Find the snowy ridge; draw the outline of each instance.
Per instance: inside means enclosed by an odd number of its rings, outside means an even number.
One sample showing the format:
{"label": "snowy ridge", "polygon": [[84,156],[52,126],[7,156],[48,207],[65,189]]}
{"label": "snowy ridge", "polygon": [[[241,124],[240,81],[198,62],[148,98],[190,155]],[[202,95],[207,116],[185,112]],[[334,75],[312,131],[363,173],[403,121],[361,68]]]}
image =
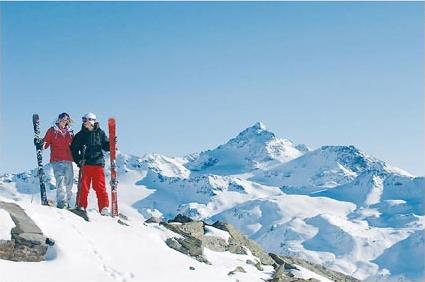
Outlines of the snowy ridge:
{"label": "snowy ridge", "polygon": [[[178,158],[173,158],[154,153],[152,154],[148,154],[140,158],[136,156],[124,154],[117,152],[117,166],[121,173],[125,173],[132,170],[145,171],[150,170],[156,173],[167,177],[171,177],[188,178],[190,171],[184,167],[185,160]],[[106,168],[108,168],[110,164],[106,164]]]}
{"label": "snowy ridge", "polygon": [[321,148],[307,153],[300,157],[291,161],[269,170],[256,173],[252,180],[269,185],[280,186],[289,186],[306,187],[311,186],[323,188],[330,188],[351,182],[362,173],[368,171],[376,171],[388,173],[392,173],[411,177],[411,175],[400,170],[392,167],[377,159],[362,152],[353,146],[322,146]]}

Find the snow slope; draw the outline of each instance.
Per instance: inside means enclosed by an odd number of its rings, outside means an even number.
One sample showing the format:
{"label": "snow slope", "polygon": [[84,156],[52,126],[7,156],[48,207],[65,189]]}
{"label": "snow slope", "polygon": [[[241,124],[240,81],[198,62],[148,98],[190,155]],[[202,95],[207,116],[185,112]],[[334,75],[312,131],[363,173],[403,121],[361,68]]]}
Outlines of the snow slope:
{"label": "snow slope", "polygon": [[[247,273],[237,273],[236,277],[246,281],[258,281],[262,278],[269,278],[271,271],[271,267],[262,272],[244,262],[248,259],[255,260],[251,255],[235,255],[228,253],[216,253],[209,250],[206,255],[213,265],[204,264],[173,250],[166,246],[164,240],[168,235],[168,231],[157,225],[151,226],[144,225],[141,218],[130,217],[129,226],[119,225],[114,218],[100,216],[96,211],[89,211],[90,223],[86,222],[68,211],[32,204],[27,201],[23,200],[18,202],[26,211],[43,231],[45,235],[55,239],[56,245],[48,251],[47,261],[36,263],[18,263],[4,260],[0,260],[0,280],[5,282],[20,281],[38,281],[122,281],[234,281],[234,277],[230,277],[226,274],[239,265],[243,266]],[[6,200],[1,196],[0,200]],[[190,267],[196,268],[191,271]]]}

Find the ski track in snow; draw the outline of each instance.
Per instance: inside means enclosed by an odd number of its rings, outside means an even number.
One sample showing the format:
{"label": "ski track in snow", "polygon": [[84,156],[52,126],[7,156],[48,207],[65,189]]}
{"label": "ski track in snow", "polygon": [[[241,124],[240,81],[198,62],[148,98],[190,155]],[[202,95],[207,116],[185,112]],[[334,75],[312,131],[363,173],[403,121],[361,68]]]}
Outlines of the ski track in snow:
{"label": "ski track in snow", "polygon": [[103,256],[96,247],[94,242],[88,238],[84,236],[84,235],[73,222],[69,222],[63,214],[58,210],[56,211],[60,216],[60,220],[67,221],[78,236],[82,238],[84,242],[86,242],[90,250],[99,261],[103,270],[104,270],[106,274],[110,276],[116,281],[123,282],[127,282],[135,277],[134,273],[130,272],[126,272],[120,271],[113,267],[107,264]]}

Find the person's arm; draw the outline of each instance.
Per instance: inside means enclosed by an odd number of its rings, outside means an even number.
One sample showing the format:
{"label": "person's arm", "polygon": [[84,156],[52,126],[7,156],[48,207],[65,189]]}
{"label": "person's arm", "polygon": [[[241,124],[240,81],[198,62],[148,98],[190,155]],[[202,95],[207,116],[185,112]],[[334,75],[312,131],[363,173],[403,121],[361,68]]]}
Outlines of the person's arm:
{"label": "person's arm", "polygon": [[46,149],[51,145],[52,135],[53,133],[51,132],[52,128],[50,128],[46,133],[44,138],[34,138],[34,145],[36,146],[37,150],[41,150]]}
{"label": "person's arm", "polygon": [[70,147],[73,159],[76,164],[79,165],[81,158],[79,150],[80,150],[81,144],[81,136],[77,133],[74,137],[71,143]]}
{"label": "person's arm", "polygon": [[[44,138],[42,139],[44,143],[44,149],[46,149],[52,144],[53,136],[53,130],[54,130],[53,128],[49,128],[46,133]],[[42,142],[41,144],[43,144]]]}
{"label": "person's arm", "polygon": [[102,140],[102,149],[105,151],[110,151],[109,144],[110,141],[109,140],[104,131],[102,130],[101,138]]}

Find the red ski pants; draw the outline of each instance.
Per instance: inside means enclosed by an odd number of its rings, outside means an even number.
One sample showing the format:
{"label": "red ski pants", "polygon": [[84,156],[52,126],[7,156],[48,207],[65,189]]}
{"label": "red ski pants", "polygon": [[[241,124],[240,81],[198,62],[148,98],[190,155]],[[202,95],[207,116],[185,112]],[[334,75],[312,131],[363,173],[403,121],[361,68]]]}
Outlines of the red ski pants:
{"label": "red ski pants", "polygon": [[80,192],[78,202],[78,206],[86,209],[88,205],[87,197],[89,193],[90,185],[91,183],[95,191],[97,196],[99,212],[105,207],[109,207],[109,203],[108,194],[106,190],[104,169],[102,166],[86,165],[82,167],[81,183]]}

